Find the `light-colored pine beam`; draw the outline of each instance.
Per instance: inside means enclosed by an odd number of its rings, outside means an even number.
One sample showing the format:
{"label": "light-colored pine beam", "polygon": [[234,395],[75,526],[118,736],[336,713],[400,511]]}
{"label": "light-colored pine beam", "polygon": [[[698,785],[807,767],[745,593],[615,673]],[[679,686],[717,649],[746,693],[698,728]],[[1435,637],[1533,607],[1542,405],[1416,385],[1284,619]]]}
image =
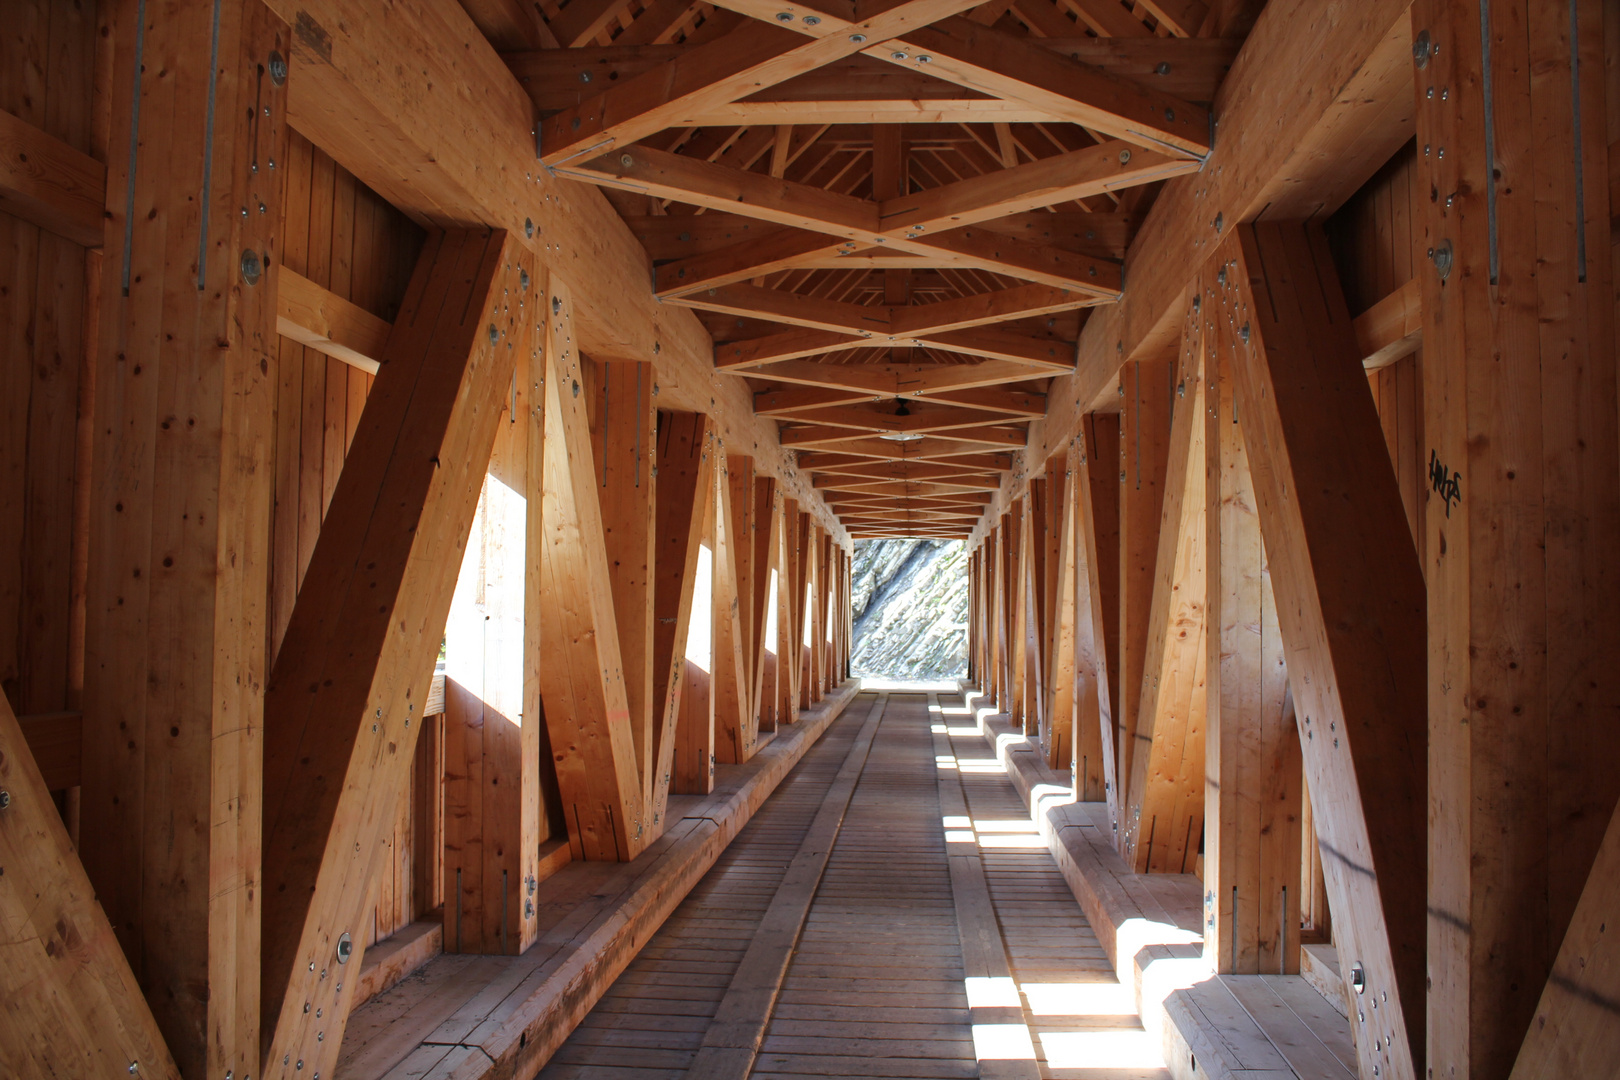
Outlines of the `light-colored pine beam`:
{"label": "light-colored pine beam", "polygon": [[7,697],[0,692],[0,789],[6,797],[0,820],[0,938],[5,943],[0,971],[0,1064],[9,1076],[39,1080],[65,1075],[112,1076],[128,1074],[177,1080],[180,1076],[146,1000],[99,904]]}
{"label": "light-colored pine beam", "polygon": [[1239,330],[1234,364],[1235,403],[1247,451],[1303,744],[1305,767],[1332,908],[1334,937],[1346,962],[1347,1001],[1377,1000],[1380,1008],[1357,1010],[1356,1045],[1362,1073],[1414,1080],[1424,1053],[1425,934],[1433,924],[1425,843],[1428,822],[1425,585],[1380,424],[1356,350],[1336,270],[1321,233],[1286,225],[1243,227],[1227,240],[1219,259],[1225,277],[1206,274],[1202,305]]}
{"label": "light-colored pine beam", "polygon": [[331,1074],[357,980],[341,976],[357,968],[369,937],[368,900],[381,836],[407,783],[456,577],[518,355],[528,357],[537,313],[530,258],[504,234],[467,231],[444,234],[428,240],[384,352],[386,363],[354,439],[265,692],[264,753],[263,998],[268,1036],[264,1072],[291,1078],[300,1072],[282,1058]]}

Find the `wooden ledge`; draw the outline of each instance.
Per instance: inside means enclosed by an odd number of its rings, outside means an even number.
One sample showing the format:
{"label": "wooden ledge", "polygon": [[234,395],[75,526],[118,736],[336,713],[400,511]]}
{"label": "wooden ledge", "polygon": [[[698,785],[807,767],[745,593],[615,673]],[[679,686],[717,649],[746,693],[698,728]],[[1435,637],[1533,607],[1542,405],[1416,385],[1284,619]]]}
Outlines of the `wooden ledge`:
{"label": "wooden ledge", "polygon": [[1351,1025],[1317,983],[1299,975],[1211,975],[1202,953],[1202,882],[1192,874],[1135,874],[1117,852],[1106,803],[1073,803],[1070,777],[1047,766],[1037,748],[1001,714],[980,711],[973,722],[1024,801],[1122,984],[1132,987],[1144,1026],[1159,1044],[1170,1074],[1178,1080],[1239,1080],[1264,1073],[1268,1078],[1298,1077],[1302,1080],[1351,1080],[1357,1073]]}
{"label": "wooden ledge", "polygon": [[396,1067],[412,1077],[469,1080],[489,1076],[532,1075],[546,1062],[805,753],[859,692],[859,680],[850,680],[832,692],[814,709],[802,711],[798,723],[782,726],[770,742],[743,765],[718,765],[714,792],[704,798],[675,796],[670,799],[671,826],[641,856],[628,863],[570,862],[540,884],[536,897],[541,926],[540,940],[522,957],[441,954],[391,989],[377,995],[351,1014],[340,1060],[339,1074],[354,1080],[390,1074]]}

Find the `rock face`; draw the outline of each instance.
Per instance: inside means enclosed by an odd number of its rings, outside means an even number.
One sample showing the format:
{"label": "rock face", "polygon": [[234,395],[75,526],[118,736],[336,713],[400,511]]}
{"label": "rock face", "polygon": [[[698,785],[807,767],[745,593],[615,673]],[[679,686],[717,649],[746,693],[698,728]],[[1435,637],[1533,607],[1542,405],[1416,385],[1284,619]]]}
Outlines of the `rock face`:
{"label": "rock face", "polygon": [[869,540],[856,542],[851,579],[851,599],[854,628],[851,666],[853,675],[905,679],[942,679],[966,675],[968,603],[967,557],[966,544],[960,541],[922,540]]}

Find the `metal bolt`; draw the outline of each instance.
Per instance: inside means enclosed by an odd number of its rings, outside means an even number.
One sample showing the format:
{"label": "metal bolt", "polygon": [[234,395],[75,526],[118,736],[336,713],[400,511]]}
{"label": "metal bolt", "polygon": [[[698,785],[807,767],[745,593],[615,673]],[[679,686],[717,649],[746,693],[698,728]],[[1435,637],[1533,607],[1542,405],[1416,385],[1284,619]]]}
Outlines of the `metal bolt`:
{"label": "metal bolt", "polygon": [[866,35],[857,33],[850,35],[849,39],[852,43],[861,44],[867,40]]}
{"label": "metal bolt", "polygon": [[1165,113],[1165,118],[1167,122],[1173,122],[1175,119],[1175,114],[1173,109],[1166,108]]}
{"label": "metal bolt", "polygon": [[241,256],[240,269],[243,280],[250,286],[256,285],[260,279],[262,272],[262,266],[258,253],[251,250],[245,250]]}
{"label": "metal bolt", "polygon": [[1448,279],[1454,263],[1454,254],[1450,240],[1442,240],[1440,244],[1432,250],[1431,257],[1442,281]]}
{"label": "metal bolt", "polygon": [[128,1071],[131,1075],[137,1073],[138,1069],[138,1062],[132,1060],[128,1067]]}
{"label": "metal bolt", "polygon": [[1413,41],[1412,51],[1414,62],[1418,69],[1426,68],[1432,53],[1431,40],[1428,30],[1422,30]]}
{"label": "metal bolt", "polygon": [[1239,329],[1239,334],[1242,341],[1246,344],[1250,341],[1250,324],[1246,323]]}
{"label": "metal bolt", "polygon": [[579,73],[579,78],[582,83],[590,83],[592,80],[592,74],[588,71],[583,71]]}
{"label": "metal bolt", "polygon": [[1442,88],[1441,95],[1441,100],[1444,101],[1448,100],[1449,96],[1449,88]]}
{"label": "metal bolt", "polygon": [[284,84],[288,73],[288,66],[285,57],[278,51],[272,51],[268,58],[268,70],[274,84],[280,86]]}
{"label": "metal bolt", "polygon": [[917,56],[917,62],[921,64],[926,64],[931,62],[931,56],[926,54]]}
{"label": "metal bolt", "polygon": [[1131,159],[1131,151],[1127,149],[1120,151],[1118,157],[1120,164],[1127,164]]}
{"label": "metal bolt", "polygon": [[552,301],[552,308],[554,315],[560,312],[560,297],[554,297]]}
{"label": "metal bolt", "polygon": [[11,796],[8,790],[0,789],[0,810],[8,809],[11,802]]}
{"label": "metal bolt", "polygon": [[892,59],[896,61],[903,61],[909,58],[907,53],[901,51],[892,52]]}
{"label": "metal bolt", "polygon": [[532,219],[526,218],[525,221],[525,232],[527,238],[533,238],[535,231],[535,227]]}
{"label": "metal bolt", "polygon": [[1155,68],[1155,73],[1161,76],[1167,75],[1171,72],[1171,67],[1168,62],[1161,61]]}
{"label": "metal bolt", "polygon": [[812,15],[803,16],[803,22],[808,26],[817,26],[822,21],[819,17]]}
{"label": "metal bolt", "polygon": [[352,955],[353,949],[351,935],[345,931],[340,937],[337,944],[336,955],[339,964],[346,964]]}
{"label": "metal bolt", "polygon": [[530,281],[529,273],[524,269],[520,269],[520,290],[527,291]]}
{"label": "metal bolt", "polygon": [[793,21],[794,17],[792,13],[788,12],[781,12],[776,15],[777,20],[785,23]]}
{"label": "metal bolt", "polygon": [[500,339],[500,332],[498,328],[495,324],[491,323],[488,329],[488,334],[491,346],[497,344]]}
{"label": "metal bolt", "polygon": [[633,166],[633,157],[629,154],[625,154],[621,156],[621,165],[626,168]]}
{"label": "metal bolt", "polygon": [[1222,214],[1218,213],[1213,223],[1215,231],[1219,233],[1223,226],[1224,219]]}

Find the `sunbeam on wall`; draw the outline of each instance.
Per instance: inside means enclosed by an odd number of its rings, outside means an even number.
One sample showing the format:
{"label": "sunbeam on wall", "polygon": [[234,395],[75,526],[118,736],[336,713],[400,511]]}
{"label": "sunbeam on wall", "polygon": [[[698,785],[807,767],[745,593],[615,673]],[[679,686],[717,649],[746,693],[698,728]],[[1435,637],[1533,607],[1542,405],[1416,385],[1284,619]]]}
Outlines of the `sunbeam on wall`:
{"label": "sunbeam on wall", "polygon": [[965,675],[968,604],[966,547],[962,541],[881,539],[856,542],[851,583],[853,627],[852,673],[857,676],[915,679],[938,679]]}

